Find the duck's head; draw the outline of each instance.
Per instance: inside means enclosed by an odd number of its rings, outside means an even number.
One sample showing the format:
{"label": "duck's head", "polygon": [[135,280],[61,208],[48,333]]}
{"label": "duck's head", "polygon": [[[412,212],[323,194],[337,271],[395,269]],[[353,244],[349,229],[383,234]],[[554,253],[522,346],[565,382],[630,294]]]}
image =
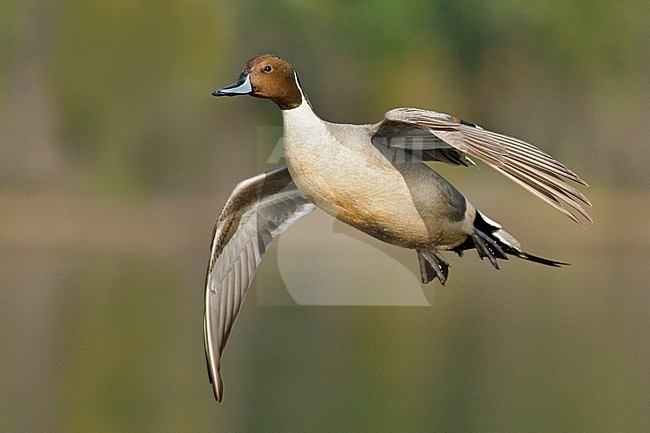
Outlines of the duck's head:
{"label": "duck's head", "polygon": [[273,101],[283,110],[295,108],[302,104],[303,97],[295,70],[288,62],[274,55],[265,54],[251,58],[246,64],[237,81],[230,85],[219,89],[213,92],[212,96],[227,96],[250,95],[256,97],[269,99]]}

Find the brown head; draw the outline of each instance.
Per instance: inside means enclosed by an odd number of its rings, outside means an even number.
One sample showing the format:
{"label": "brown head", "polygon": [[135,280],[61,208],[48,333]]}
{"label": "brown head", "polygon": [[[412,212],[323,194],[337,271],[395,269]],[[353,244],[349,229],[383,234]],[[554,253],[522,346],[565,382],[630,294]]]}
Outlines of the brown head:
{"label": "brown head", "polygon": [[298,107],[302,102],[302,94],[299,87],[297,76],[294,69],[288,62],[274,55],[264,54],[252,58],[248,61],[238,79],[235,83],[212,92],[213,96],[235,96],[247,94],[257,97],[271,99],[283,110]]}

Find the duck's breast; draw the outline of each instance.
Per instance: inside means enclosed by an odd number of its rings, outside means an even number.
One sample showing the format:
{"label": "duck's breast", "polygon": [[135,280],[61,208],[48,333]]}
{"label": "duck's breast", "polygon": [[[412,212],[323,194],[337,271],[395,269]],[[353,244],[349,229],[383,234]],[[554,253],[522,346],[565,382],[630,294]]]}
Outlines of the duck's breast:
{"label": "duck's breast", "polygon": [[365,125],[347,125],[331,124],[301,113],[293,118],[285,116],[285,155],[288,168],[298,188],[319,207],[336,218],[378,239],[403,247],[418,248],[461,243],[466,235],[458,236],[452,233],[458,232],[457,226],[465,217],[464,198],[450,185],[426,165],[418,161],[410,161],[408,155],[399,155],[390,159],[371,144],[371,130]]}

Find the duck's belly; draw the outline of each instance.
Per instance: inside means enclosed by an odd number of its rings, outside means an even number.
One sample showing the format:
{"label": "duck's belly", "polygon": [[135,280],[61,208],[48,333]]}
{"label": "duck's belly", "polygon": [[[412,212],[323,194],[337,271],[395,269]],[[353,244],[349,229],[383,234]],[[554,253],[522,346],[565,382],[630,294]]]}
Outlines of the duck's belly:
{"label": "duck's belly", "polygon": [[[314,153],[298,153],[286,152],[288,168],[298,188],[319,207],[336,218],[378,239],[396,245],[409,248],[452,248],[462,243],[469,232],[464,205],[460,211],[455,203],[451,203],[445,197],[444,191],[437,187],[440,177],[423,163],[411,163],[400,166],[393,165],[380,155],[362,156],[343,146],[338,146],[334,151],[320,157]],[[430,181],[430,185],[423,185]]]}

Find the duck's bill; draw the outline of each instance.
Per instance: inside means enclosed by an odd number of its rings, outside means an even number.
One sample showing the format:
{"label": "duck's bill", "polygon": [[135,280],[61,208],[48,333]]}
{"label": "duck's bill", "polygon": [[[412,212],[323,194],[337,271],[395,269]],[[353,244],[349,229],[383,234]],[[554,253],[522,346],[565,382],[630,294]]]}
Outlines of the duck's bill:
{"label": "duck's bill", "polygon": [[250,75],[242,73],[239,78],[236,82],[232,84],[214,91],[212,94],[214,96],[233,96],[249,94],[253,92],[253,87],[250,81]]}

